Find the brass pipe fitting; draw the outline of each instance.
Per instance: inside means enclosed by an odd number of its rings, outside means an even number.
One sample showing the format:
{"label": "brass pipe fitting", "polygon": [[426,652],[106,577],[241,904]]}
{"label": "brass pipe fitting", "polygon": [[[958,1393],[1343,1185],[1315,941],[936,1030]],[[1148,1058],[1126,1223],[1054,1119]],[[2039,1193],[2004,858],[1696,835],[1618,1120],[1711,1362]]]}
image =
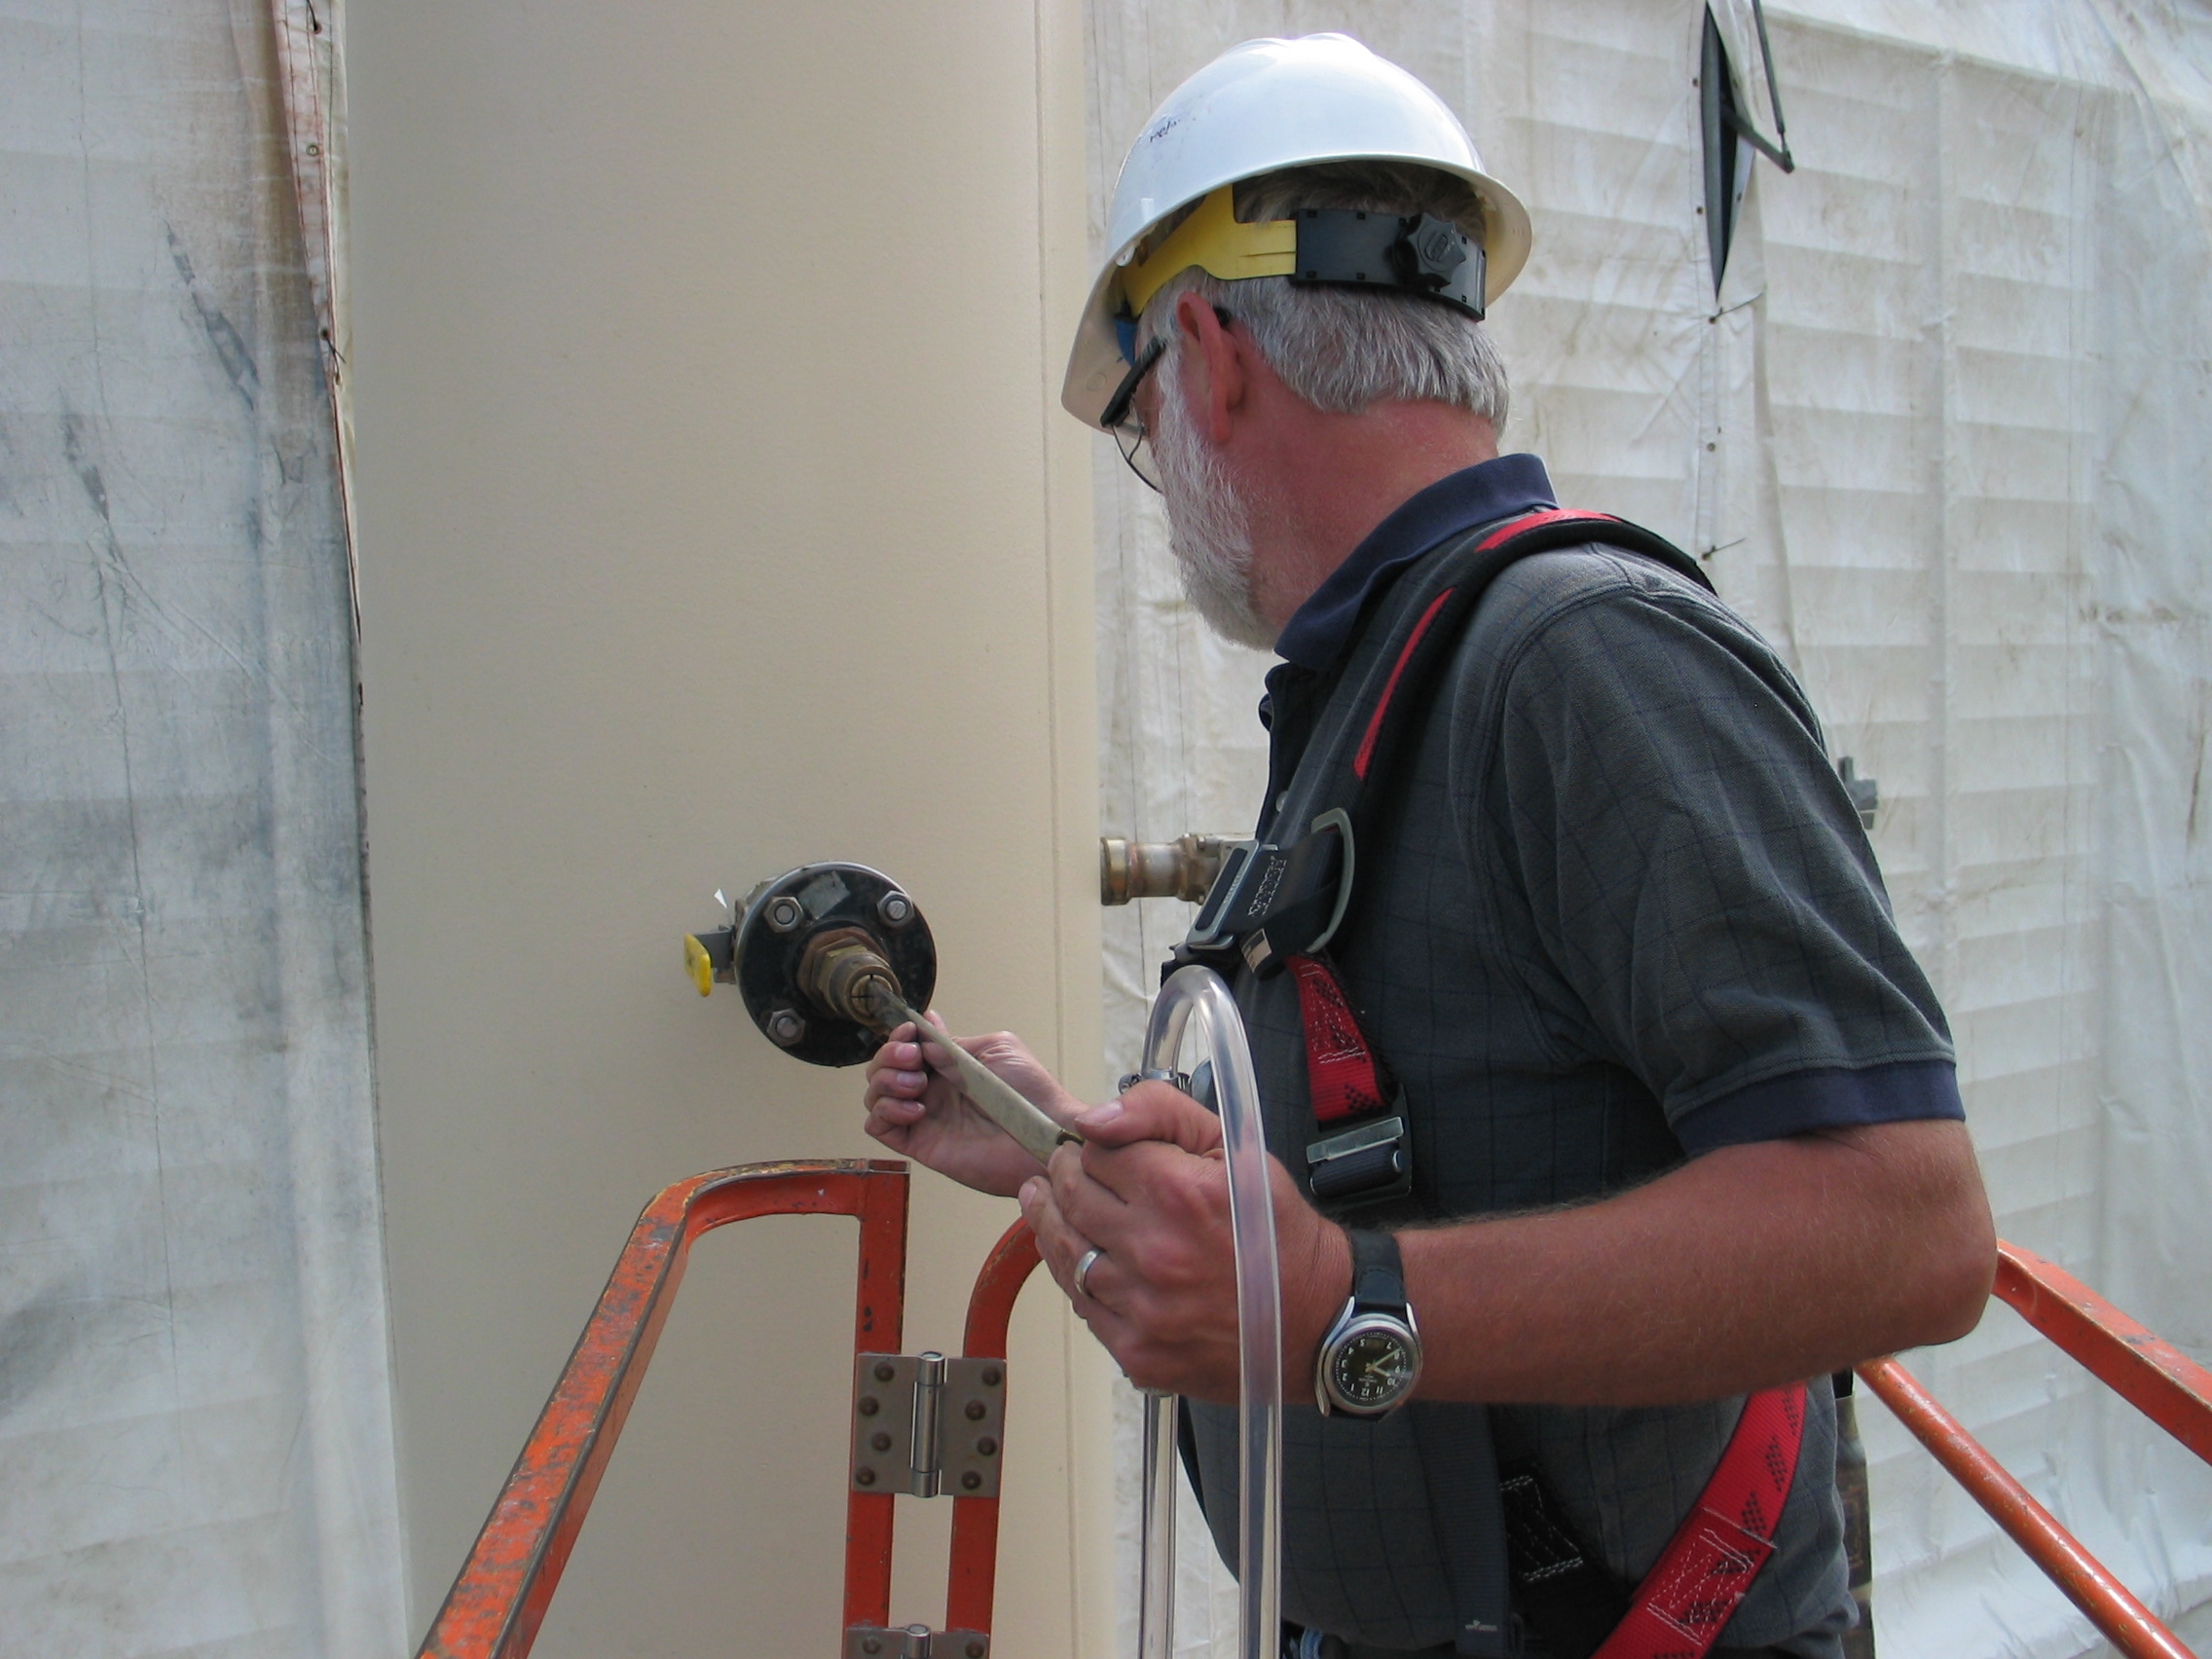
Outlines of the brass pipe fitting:
{"label": "brass pipe fitting", "polygon": [[865,930],[841,927],[816,935],[805,946],[794,977],[797,988],[806,998],[828,1014],[884,1030],[898,1023],[884,995],[894,1002],[903,994],[896,975]]}
{"label": "brass pipe fitting", "polygon": [[1101,837],[1100,897],[1102,905],[1121,905],[1141,898],[1173,898],[1194,903],[1201,902],[1218,874],[1229,847],[1239,838],[1215,834],[1189,833],[1171,842],[1144,842],[1116,837]]}

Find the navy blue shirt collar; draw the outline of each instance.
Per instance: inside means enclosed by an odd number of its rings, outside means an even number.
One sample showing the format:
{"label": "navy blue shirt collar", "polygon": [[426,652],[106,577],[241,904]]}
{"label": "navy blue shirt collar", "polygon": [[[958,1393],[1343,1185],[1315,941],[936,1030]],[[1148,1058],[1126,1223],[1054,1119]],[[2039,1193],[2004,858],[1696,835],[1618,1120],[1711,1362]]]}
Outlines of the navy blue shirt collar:
{"label": "navy blue shirt collar", "polygon": [[1545,466],[1534,454],[1514,454],[1495,458],[1450,475],[1414,495],[1389,514],[1324,581],[1290,619],[1275,644],[1275,652],[1295,665],[1317,671],[1331,669],[1347,647],[1366,600],[1379,582],[1463,532],[1530,510],[1557,506]]}

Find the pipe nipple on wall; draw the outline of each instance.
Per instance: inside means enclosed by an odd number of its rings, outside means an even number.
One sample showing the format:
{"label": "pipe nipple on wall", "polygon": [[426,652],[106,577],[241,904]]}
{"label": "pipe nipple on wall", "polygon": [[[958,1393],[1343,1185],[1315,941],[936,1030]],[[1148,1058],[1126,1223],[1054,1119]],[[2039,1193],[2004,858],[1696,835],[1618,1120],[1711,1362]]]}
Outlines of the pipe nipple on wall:
{"label": "pipe nipple on wall", "polygon": [[883,1030],[899,1023],[902,986],[873,938],[860,928],[844,928],[822,932],[807,942],[794,977],[797,988],[810,1001],[834,1015]]}
{"label": "pipe nipple on wall", "polygon": [[1145,842],[1117,837],[1101,837],[1100,897],[1102,905],[1122,905],[1143,898],[1175,898],[1194,904],[1202,901],[1219,872],[1229,848],[1238,843],[1238,837],[1216,834],[1188,833],[1170,842]]}
{"label": "pipe nipple on wall", "polygon": [[803,949],[794,977],[795,989],[805,1001],[832,1014],[884,1033],[909,1022],[920,1032],[934,1033],[923,1051],[926,1063],[932,1051],[944,1053],[966,1096],[1040,1162],[1047,1162],[1060,1144],[1081,1144],[1079,1133],[1058,1124],[962,1047],[946,1038],[905,1000],[898,976],[888,963],[880,941],[863,928],[828,929],[814,936]]}

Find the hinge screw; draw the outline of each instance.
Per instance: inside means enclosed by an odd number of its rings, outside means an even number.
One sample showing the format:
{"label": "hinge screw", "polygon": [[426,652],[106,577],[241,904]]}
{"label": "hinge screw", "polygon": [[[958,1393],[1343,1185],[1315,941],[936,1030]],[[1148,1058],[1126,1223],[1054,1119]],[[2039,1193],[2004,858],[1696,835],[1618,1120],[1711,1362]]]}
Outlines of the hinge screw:
{"label": "hinge screw", "polygon": [[980,1375],[981,1382],[987,1386],[997,1386],[1003,1379],[1003,1373],[1000,1367],[993,1365],[984,1368]]}
{"label": "hinge screw", "polygon": [[874,1377],[878,1382],[891,1382],[895,1376],[894,1368],[888,1363],[879,1363],[874,1369]]}
{"label": "hinge screw", "polygon": [[885,1452],[889,1450],[892,1444],[892,1437],[886,1432],[879,1431],[870,1438],[871,1448],[879,1452]]}
{"label": "hinge screw", "polygon": [[971,1470],[964,1473],[961,1478],[961,1484],[964,1490],[973,1491],[980,1487],[981,1481],[980,1475],[975,1471]]}
{"label": "hinge screw", "polygon": [[855,1480],[858,1485],[865,1487],[871,1486],[875,1483],[876,1475],[873,1468],[866,1466],[863,1466],[856,1471]]}
{"label": "hinge screw", "polygon": [[986,1435],[979,1438],[975,1445],[979,1456],[994,1456],[998,1449],[998,1443],[994,1437]]}
{"label": "hinge screw", "polygon": [[880,1408],[877,1399],[873,1396],[863,1396],[858,1403],[857,1409],[860,1415],[866,1417],[876,1415]]}
{"label": "hinge screw", "polygon": [[965,1416],[972,1420],[979,1420],[986,1416],[986,1409],[981,1401],[970,1401],[965,1408]]}

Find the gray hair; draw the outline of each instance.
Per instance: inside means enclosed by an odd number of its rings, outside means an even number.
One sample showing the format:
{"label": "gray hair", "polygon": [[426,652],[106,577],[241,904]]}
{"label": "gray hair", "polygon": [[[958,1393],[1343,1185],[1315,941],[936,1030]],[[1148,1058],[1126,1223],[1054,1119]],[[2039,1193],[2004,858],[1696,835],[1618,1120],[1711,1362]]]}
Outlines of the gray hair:
{"label": "gray hair", "polygon": [[[1181,293],[1195,292],[1242,322],[1262,354],[1296,394],[1324,412],[1353,415],[1382,400],[1434,400],[1484,416],[1502,433],[1510,403],[1506,370],[1486,330],[1470,316],[1433,301],[1412,296],[1295,284],[1285,276],[1223,281],[1195,267],[1170,278],[1149,301],[1143,320],[1146,337],[1164,328],[1169,369],[1180,347],[1179,330],[1164,327]],[[1286,218],[1300,208],[1342,208],[1450,219],[1479,239],[1483,226],[1482,206],[1470,184],[1453,175],[1414,164],[1371,161],[1317,164],[1266,174],[1235,186],[1235,216],[1246,222]]]}

